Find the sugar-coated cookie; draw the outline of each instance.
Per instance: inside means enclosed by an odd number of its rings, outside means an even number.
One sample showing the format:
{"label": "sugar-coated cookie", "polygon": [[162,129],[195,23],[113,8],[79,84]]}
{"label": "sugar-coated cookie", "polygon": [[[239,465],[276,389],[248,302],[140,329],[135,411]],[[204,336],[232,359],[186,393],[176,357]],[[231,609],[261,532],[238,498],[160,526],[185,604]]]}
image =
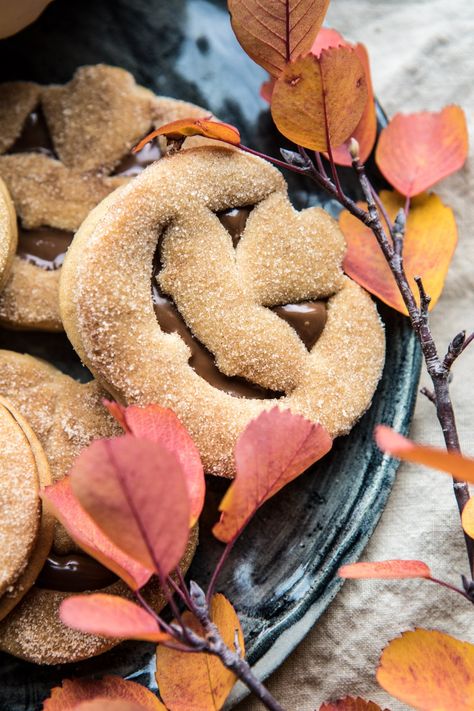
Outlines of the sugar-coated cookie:
{"label": "sugar-coated cookie", "polygon": [[0,620],[7,615],[26,593],[33,584],[46,559],[52,544],[54,519],[42,503],[39,494],[40,488],[51,483],[51,477],[48,464],[41,446],[30,426],[10,402],[0,396],[0,548],[1,552],[0,583]]}
{"label": "sugar-coated cookie", "polygon": [[[185,116],[201,116],[206,113],[203,109],[177,100],[157,97],[151,92],[137,85],[131,75],[123,69],[102,65],[80,67],[70,82],[63,86],[41,86],[28,82],[0,83],[0,174],[10,190],[18,217],[19,239],[11,275],[0,298],[0,322],[12,328],[37,329],[52,331],[62,330],[58,306],[58,288],[60,269],[65,253],[75,231],[92,208],[111,191],[141,171],[143,167],[160,156],[160,146],[147,147],[134,157],[129,153],[132,146],[157,125]],[[0,271],[2,266],[2,247],[0,238]]]}
{"label": "sugar-coated cookie", "polygon": [[[131,597],[131,591],[109,571],[94,560],[80,551],[61,526],[57,523],[52,546],[44,554],[47,559],[36,579],[36,583],[19,603],[0,623],[0,649],[30,661],[45,664],[72,662],[100,654],[115,645],[117,641],[83,634],[63,626],[58,615],[59,604],[69,595],[96,590]],[[105,394],[95,380],[82,385],[40,359],[0,349],[0,396],[8,399],[23,417],[27,418],[48,459],[53,481],[58,481],[68,472],[75,458],[94,439],[123,433],[101,402]],[[152,606],[160,610],[166,603],[159,585],[153,580],[144,589],[144,594]],[[184,573],[188,569],[197,543],[197,531],[193,530],[181,566]],[[36,498],[30,505],[33,514],[35,504]],[[38,484],[34,493],[37,497]]]}
{"label": "sugar-coated cookie", "polygon": [[383,328],[372,299],[361,287],[343,275],[341,266],[345,248],[343,236],[334,220],[319,207],[296,212],[289,203],[286,184],[281,174],[267,162],[239,151],[205,146],[163,157],[131,182],[113,192],[93,210],[77,232],[61,271],[60,302],[63,325],[78,354],[105,387],[121,402],[143,404],[155,402],[173,409],[195,439],[207,472],[231,477],[234,472],[233,452],[236,439],[250,419],[276,404],[324,425],[333,437],[347,432],[369,406],[384,364],[385,343]]}

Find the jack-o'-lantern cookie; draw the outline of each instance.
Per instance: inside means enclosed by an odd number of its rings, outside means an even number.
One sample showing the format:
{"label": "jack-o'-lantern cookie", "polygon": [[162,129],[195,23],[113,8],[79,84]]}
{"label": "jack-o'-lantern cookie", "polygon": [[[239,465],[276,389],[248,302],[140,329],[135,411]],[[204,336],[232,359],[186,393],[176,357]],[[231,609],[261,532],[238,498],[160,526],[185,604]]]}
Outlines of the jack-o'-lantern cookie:
{"label": "jack-o'-lantern cookie", "polygon": [[[60,603],[69,595],[100,590],[108,593],[131,597],[131,593],[127,586],[108,570],[78,549],[61,525],[56,523],[53,542],[44,553],[45,563],[36,570],[36,583],[0,624],[0,649],[30,661],[47,664],[78,661],[101,653],[115,645],[117,641],[80,633],[63,625],[58,614]],[[43,361],[29,356],[0,350],[0,396],[8,398],[14,406],[29,422],[43,448],[50,467],[53,482],[61,479],[68,471],[80,451],[96,438],[120,434],[121,430],[102,404],[104,393],[95,381],[80,384]],[[158,610],[164,607],[165,601],[159,585],[153,579],[143,590],[150,604]],[[197,543],[197,531],[193,530],[181,566],[182,570],[187,571]],[[2,483],[0,474],[0,501]]]}
{"label": "jack-o'-lantern cookie", "polygon": [[0,621],[10,612],[31,587],[45,562],[51,546],[53,536],[54,520],[52,515],[42,503],[39,493],[41,487],[51,484],[51,477],[47,460],[40,444],[30,426],[8,400],[0,398],[0,543],[1,556],[0,577]]}
{"label": "jack-o'-lantern cookie", "polygon": [[11,328],[34,329],[53,331],[62,330],[58,304],[58,289],[60,269],[65,253],[75,231],[92,208],[111,191],[141,171],[144,167],[161,156],[158,144],[146,148],[134,157],[129,153],[132,146],[156,125],[184,116],[203,116],[204,110],[192,105],[172,99],[156,97],[153,93],[137,85],[131,75],[123,69],[101,65],[79,68],[69,83],[63,86],[41,86],[26,82],[11,82],[0,86],[0,174],[10,190],[18,216],[19,240],[11,276],[0,299],[0,321]]}
{"label": "jack-o'-lantern cookie", "polygon": [[381,374],[385,349],[384,331],[373,301],[363,289],[342,274],[341,265],[345,249],[344,239],[335,221],[319,207],[296,212],[289,203],[286,184],[281,174],[268,163],[240,151],[205,146],[166,157],[148,168],[131,183],[118,189],[93,210],[77,232],[62,269],[60,290],[61,312],[65,329],[77,352],[99,380],[121,402],[143,404],[156,402],[173,409],[195,439],[207,472],[233,476],[233,445],[246,424],[263,410],[278,405],[324,425],[333,437],[347,432],[368,407]]}

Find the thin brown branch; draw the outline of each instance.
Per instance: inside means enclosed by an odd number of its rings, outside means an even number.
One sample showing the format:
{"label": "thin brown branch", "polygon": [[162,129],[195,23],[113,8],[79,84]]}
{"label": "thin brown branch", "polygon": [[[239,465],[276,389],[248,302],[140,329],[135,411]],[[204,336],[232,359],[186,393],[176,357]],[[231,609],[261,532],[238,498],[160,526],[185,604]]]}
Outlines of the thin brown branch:
{"label": "thin brown branch", "polygon": [[[360,162],[358,156],[353,154],[353,165],[368,205],[367,218],[362,221],[370,227],[378,242],[394,277],[408,312],[411,324],[419,340],[427,369],[432,381],[437,414],[442,430],[447,450],[460,452],[460,447],[454,412],[449,391],[449,368],[440,360],[430,328],[428,312],[430,297],[426,292],[421,278],[417,276],[416,281],[420,299],[420,308],[417,304],[403,267],[403,251],[391,247],[380,220],[365,172],[364,166]],[[453,489],[460,514],[470,497],[468,485],[453,478]],[[474,577],[474,541],[465,534],[471,577]],[[360,209],[354,210],[350,200],[346,200],[346,207],[355,217]],[[408,198],[405,205],[405,215],[409,212],[410,203]]]}
{"label": "thin brown branch", "polygon": [[436,405],[436,399],[434,393],[426,387],[422,387],[420,390],[421,395],[422,394],[435,405]]}
{"label": "thin brown branch", "polygon": [[464,346],[466,338],[466,332],[463,330],[455,336],[449,345],[448,349],[443,361],[443,365],[448,372],[450,370],[454,362],[464,350]]}

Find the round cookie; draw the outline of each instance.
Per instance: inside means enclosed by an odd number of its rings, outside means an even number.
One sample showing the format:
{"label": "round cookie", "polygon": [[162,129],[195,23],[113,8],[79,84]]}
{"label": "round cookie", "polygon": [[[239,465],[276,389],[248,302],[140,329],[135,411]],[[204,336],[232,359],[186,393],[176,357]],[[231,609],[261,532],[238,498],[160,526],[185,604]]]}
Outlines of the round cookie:
{"label": "round cookie", "polygon": [[0,620],[8,614],[33,584],[46,559],[52,543],[54,520],[51,514],[43,507],[39,494],[40,487],[50,484],[51,480],[48,464],[40,444],[27,422],[7,400],[0,398],[0,434],[2,445],[0,452],[0,547],[2,551],[2,565],[0,571]]}
{"label": "round cookie", "polygon": [[2,290],[9,276],[17,246],[17,225],[15,209],[8,190],[4,182],[0,179],[0,291]]}
{"label": "round cookie", "polygon": [[[383,328],[371,297],[342,273],[341,265],[346,246],[335,220],[318,207],[296,212],[289,203],[285,179],[270,164],[240,151],[205,147],[169,155],[148,168],[130,184],[117,189],[93,210],[77,232],[62,269],[59,301],[64,327],[77,352],[99,380],[120,402],[143,404],[155,402],[173,409],[196,441],[207,472],[227,476],[234,474],[233,450],[237,437],[249,420],[276,404],[324,425],[333,437],[347,432],[369,406],[384,364],[385,344]],[[309,341],[293,318],[298,310],[303,311],[302,325],[311,324],[310,312],[323,317]],[[227,222],[236,211],[244,220],[237,235]]]}
{"label": "round cookie", "polygon": [[[84,593],[99,589],[103,592],[131,597],[131,593],[125,584],[95,561],[79,551],[62,526],[56,524],[52,549],[34,585],[16,607],[0,624],[0,649],[32,662],[50,664],[78,661],[101,653],[116,645],[118,641],[83,634],[63,626],[58,616],[59,605],[68,595]],[[115,436],[123,432],[102,404],[105,393],[95,381],[80,384],[45,362],[33,357],[0,349],[0,396],[8,398],[22,415],[28,419],[48,459],[53,482],[61,479],[68,471],[80,451],[96,438]],[[153,579],[143,590],[151,606],[159,611],[165,604],[160,586]],[[181,564],[183,572],[187,570],[197,544],[197,529],[191,533],[186,553]],[[65,572],[71,561],[78,561],[78,574]],[[88,589],[90,579],[95,581]],[[56,587],[50,583],[57,580]]]}
{"label": "round cookie", "polygon": [[[201,108],[177,100],[158,97],[146,89],[137,85],[131,75],[123,69],[102,65],[80,67],[70,82],[63,86],[41,86],[28,82],[0,83],[0,174],[10,190],[18,217],[19,231],[18,249],[14,258],[10,277],[0,298],[0,322],[10,328],[62,331],[58,302],[58,290],[60,269],[65,252],[75,231],[92,208],[116,187],[128,181],[152,161],[160,157],[159,144],[147,147],[134,157],[129,151],[139,140],[156,126],[184,116],[203,116],[206,112]],[[0,271],[2,256],[0,243]]]}

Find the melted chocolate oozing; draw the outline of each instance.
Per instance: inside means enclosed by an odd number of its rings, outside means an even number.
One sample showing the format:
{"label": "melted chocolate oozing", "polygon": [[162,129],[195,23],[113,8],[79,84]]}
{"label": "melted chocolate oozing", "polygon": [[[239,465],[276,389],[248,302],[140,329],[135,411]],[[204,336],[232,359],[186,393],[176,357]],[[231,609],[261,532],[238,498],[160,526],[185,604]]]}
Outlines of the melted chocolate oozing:
{"label": "melted chocolate oozing", "polygon": [[57,158],[54,148],[49,130],[41,107],[37,107],[34,111],[30,113],[25,122],[20,136],[13,145],[8,152],[11,153],[34,152],[43,154],[53,158]]}
{"label": "melted chocolate oozing", "polygon": [[49,227],[42,227],[29,230],[22,228],[20,224],[18,226],[18,240],[17,255],[21,258],[45,270],[55,270],[62,266],[66,252],[73,238],[74,233]]}
{"label": "melted chocolate oozing", "polygon": [[82,553],[74,553],[61,555],[51,552],[46,561],[36,581],[36,587],[65,592],[81,592],[101,589],[109,586],[118,580],[117,576],[94,559],[86,554]]}

